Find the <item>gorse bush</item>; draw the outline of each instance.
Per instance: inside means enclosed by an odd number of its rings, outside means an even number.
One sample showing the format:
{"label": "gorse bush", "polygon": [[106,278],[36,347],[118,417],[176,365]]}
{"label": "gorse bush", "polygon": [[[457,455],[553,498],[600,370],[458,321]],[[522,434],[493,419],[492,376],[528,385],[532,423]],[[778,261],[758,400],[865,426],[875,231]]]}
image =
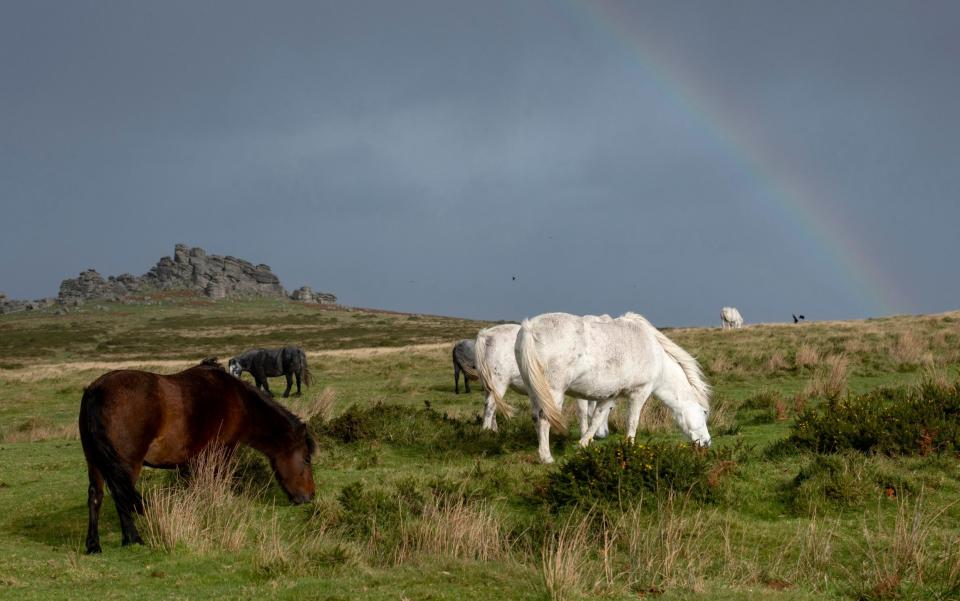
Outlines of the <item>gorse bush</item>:
{"label": "gorse bush", "polygon": [[868,393],[830,402],[819,410],[807,410],[798,417],[792,428],[788,444],[795,448],[824,453],[831,453],[847,450],[890,455],[925,455],[937,452],[960,452],[960,382],[947,386],[928,382],[915,388],[883,388]]}
{"label": "gorse bush", "polygon": [[551,506],[608,504],[615,505],[635,500],[644,494],[677,491],[702,501],[714,500],[716,491],[723,475],[733,470],[736,464],[733,460],[734,450],[716,451],[699,448],[692,444],[649,443],[643,444],[624,440],[602,445],[595,445],[581,450],[560,464],[559,469],[548,476],[546,499]]}
{"label": "gorse bush", "polygon": [[347,533],[362,538],[378,538],[389,532],[395,531],[405,516],[417,515],[422,512],[427,500],[427,494],[413,481],[404,481],[395,485],[394,489],[370,488],[358,481],[343,488],[337,499],[341,509],[340,528]]}

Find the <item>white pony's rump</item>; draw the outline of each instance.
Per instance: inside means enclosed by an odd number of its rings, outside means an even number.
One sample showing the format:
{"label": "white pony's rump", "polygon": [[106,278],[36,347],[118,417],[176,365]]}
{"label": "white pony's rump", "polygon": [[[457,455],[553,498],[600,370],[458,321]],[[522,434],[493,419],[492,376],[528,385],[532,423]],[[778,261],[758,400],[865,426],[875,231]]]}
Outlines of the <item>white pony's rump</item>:
{"label": "white pony's rump", "polygon": [[[525,395],[529,393],[522,379],[514,352],[515,342],[521,326],[514,324],[503,324],[481,330],[477,336],[475,345],[477,370],[487,392],[483,423],[485,429],[497,430],[496,412],[512,416],[513,408],[503,400],[503,396],[508,388]],[[590,420],[596,404],[582,399],[577,399],[581,432],[586,432],[590,425]],[[597,437],[607,436],[608,427],[605,419],[599,427]],[[538,413],[534,407],[533,415],[536,422]]]}

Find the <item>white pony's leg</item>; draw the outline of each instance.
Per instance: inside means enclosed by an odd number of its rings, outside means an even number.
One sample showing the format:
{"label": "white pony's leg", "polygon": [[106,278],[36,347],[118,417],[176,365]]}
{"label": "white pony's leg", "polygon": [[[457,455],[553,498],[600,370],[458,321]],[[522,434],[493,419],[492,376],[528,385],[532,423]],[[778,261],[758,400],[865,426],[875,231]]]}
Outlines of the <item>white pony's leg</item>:
{"label": "white pony's leg", "polygon": [[586,433],[582,435],[579,442],[582,448],[588,446],[595,435],[601,423],[605,423],[608,415],[614,404],[615,400],[606,400],[598,404],[593,414],[590,426]]}
{"label": "white pony's leg", "polygon": [[642,410],[649,398],[653,387],[650,385],[646,385],[635,391],[629,396],[629,405],[627,425],[627,439],[631,442],[635,440],[636,433],[638,429],[640,417]]}
{"label": "white pony's leg", "polygon": [[[549,436],[551,426],[549,422],[538,409],[537,416],[539,451],[540,461],[545,464],[550,464],[554,462],[550,449]],[[561,413],[565,394],[561,391],[551,391],[551,395],[557,408]]]}
{"label": "white pony's leg", "polygon": [[494,399],[494,395],[492,391],[487,391],[485,405],[482,428],[496,431],[496,427],[495,416],[496,408]]}
{"label": "white pony's leg", "polygon": [[591,402],[590,405],[591,420],[601,420],[597,429],[595,436],[595,438],[600,439],[606,438],[609,434],[609,412],[602,416],[597,415],[596,408],[597,402]]}
{"label": "white pony's leg", "polygon": [[550,464],[554,462],[550,450],[549,440],[550,424],[546,418],[538,418],[538,450],[541,463]]}
{"label": "white pony's leg", "polygon": [[588,430],[592,413],[595,406],[595,402],[589,402],[584,399],[577,399],[580,430],[581,436]]}

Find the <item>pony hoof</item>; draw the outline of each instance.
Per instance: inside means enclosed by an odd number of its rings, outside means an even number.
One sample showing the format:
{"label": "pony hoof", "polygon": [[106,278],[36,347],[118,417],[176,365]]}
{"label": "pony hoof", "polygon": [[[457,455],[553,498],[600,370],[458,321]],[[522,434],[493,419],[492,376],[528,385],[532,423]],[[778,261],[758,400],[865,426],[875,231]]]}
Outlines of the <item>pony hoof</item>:
{"label": "pony hoof", "polygon": [[546,457],[548,458],[541,458],[541,463],[544,464],[553,464],[555,460],[551,457]]}
{"label": "pony hoof", "polygon": [[86,548],[86,554],[90,555],[91,554],[98,554],[102,553],[101,544],[97,543],[92,545],[88,544]]}
{"label": "pony hoof", "polygon": [[590,440],[585,438],[580,438],[579,443],[580,447],[585,448],[590,445]]}

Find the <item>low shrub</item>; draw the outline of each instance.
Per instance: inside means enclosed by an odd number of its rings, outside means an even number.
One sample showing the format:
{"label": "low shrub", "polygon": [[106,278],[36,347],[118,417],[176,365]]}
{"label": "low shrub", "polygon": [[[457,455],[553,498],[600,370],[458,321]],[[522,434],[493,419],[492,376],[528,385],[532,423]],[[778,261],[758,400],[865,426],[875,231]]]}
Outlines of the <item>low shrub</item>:
{"label": "low shrub", "polygon": [[772,390],[763,390],[745,399],[741,404],[738,410],[737,421],[748,424],[767,424],[777,422],[780,415],[778,408],[784,407],[784,402],[782,397],[779,392]]}
{"label": "low shrub", "polygon": [[788,443],[795,448],[824,453],[831,453],[847,450],[890,455],[926,455],[938,452],[960,452],[960,382],[947,386],[927,382],[915,388],[883,388],[864,394],[830,402],[819,410],[811,409],[800,414],[792,428]]}
{"label": "low shrub", "polygon": [[716,451],[699,448],[692,444],[646,443],[633,443],[624,440],[602,445],[594,445],[581,450],[560,464],[559,469],[549,475],[545,495],[549,504],[555,507],[576,504],[591,506],[595,504],[619,505],[640,498],[644,493],[679,492],[701,501],[712,501],[723,476],[735,468],[734,450]]}
{"label": "low shrub", "polygon": [[784,489],[785,503],[797,514],[814,515],[828,509],[839,510],[850,508],[863,508],[870,501],[883,494],[892,498],[913,490],[914,486],[894,470],[885,470],[875,457],[867,457],[860,453],[848,451],[843,453],[828,455],[815,455],[801,468],[797,475]]}
{"label": "low shrub", "polygon": [[241,446],[235,450],[230,463],[234,490],[239,493],[246,491],[257,493],[271,489],[275,486],[279,488],[269,461],[263,454],[247,446]]}

